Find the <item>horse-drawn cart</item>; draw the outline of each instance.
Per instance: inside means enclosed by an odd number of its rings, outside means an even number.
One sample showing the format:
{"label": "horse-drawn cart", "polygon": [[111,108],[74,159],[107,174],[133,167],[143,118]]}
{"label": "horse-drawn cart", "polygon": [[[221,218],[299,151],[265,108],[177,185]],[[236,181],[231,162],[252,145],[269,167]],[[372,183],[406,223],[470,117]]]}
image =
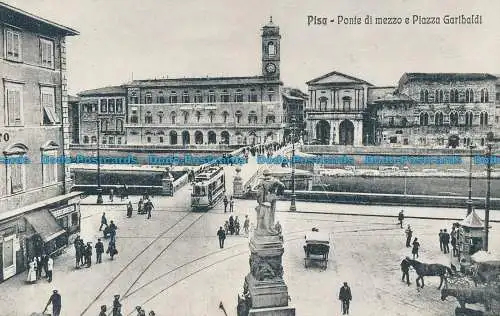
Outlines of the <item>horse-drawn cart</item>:
{"label": "horse-drawn cart", "polygon": [[330,247],[330,242],[329,235],[321,233],[317,231],[309,232],[305,237],[305,245],[303,246],[305,253],[304,264],[307,269],[313,261],[319,262],[322,268],[326,270],[328,263],[328,259]]}

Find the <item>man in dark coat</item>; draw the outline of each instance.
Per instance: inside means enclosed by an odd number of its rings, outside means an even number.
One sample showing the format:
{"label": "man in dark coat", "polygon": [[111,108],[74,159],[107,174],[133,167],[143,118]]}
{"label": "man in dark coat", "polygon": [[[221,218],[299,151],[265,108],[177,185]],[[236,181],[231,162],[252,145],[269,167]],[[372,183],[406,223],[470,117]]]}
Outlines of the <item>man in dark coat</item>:
{"label": "man in dark coat", "polygon": [[221,249],[224,248],[224,241],[226,237],[225,231],[224,230],[221,226],[217,232],[217,235],[219,239],[219,245]]}
{"label": "man in dark coat", "polygon": [[229,219],[229,231],[231,235],[233,235],[235,230],[234,224],[234,220],[233,216],[230,216]]}
{"label": "man in dark coat", "polygon": [[349,314],[349,309],[350,301],[352,300],[352,296],[350,287],[348,285],[345,281],[343,285],[340,289],[339,295],[339,299],[342,303],[343,316],[344,315]]}
{"label": "man in dark coat", "polygon": [[114,242],[115,242],[116,237],[116,233],[117,227],[114,223],[115,222],[111,221],[109,226],[109,230],[110,240]]}
{"label": "man in dark coat", "polygon": [[57,290],[54,290],[53,293],[49,299],[49,300],[43,312],[44,314],[50,304],[52,304],[52,310],[53,308],[52,315],[53,316],[59,316],[60,314],[62,305],[61,304],[61,297]]}
{"label": "man in dark coat", "polygon": [[398,220],[400,224],[400,228],[403,228],[404,214],[403,210],[401,210],[398,215]]}
{"label": "man in dark coat", "polygon": [[122,316],[121,311],[121,306],[122,306],[120,302],[119,301],[120,295],[115,295],[114,297],[112,313],[112,316]]}
{"label": "man in dark coat", "polygon": [[227,211],[227,207],[229,202],[228,201],[227,196],[225,196],[223,200],[224,206],[224,213],[228,212]]}
{"label": "man in dark coat", "polygon": [[106,213],[103,213],[101,219],[101,224],[99,230],[100,231],[101,231],[103,226],[107,227],[108,226],[107,224],[107,220],[105,214]]}
{"label": "man in dark coat", "polygon": [[84,264],[85,256],[85,246],[84,242],[80,237],[79,242],[80,256],[80,265],[82,265]]}
{"label": "man in dark coat", "polygon": [[96,263],[101,263],[102,261],[102,253],[104,252],[104,248],[103,243],[102,243],[100,238],[99,237],[98,241],[95,246],[96,252]]}
{"label": "man in dark coat", "polygon": [[447,229],[444,229],[443,232],[443,249],[445,254],[449,253],[449,249],[450,235],[447,231]]}
{"label": "man in dark coat", "polygon": [[151,217],[151,212],[154,207],[153,203],[148,199],[145,205],[145,206],[147,213],[147,219],[150,219]]}
{"label": "man in dark coat", "polygon": [[88,269],[91,265],[92,247],[90,242],[88,242],[86,247],[85,250],[85,261]]}
{"label": "man in dark coat", "polygon": [[408,286],[410,285],[409,276],[409,272],[410,264],[406,257],[405,259],[403,259],[400,265],[401,265],[402,277],[402,281],[404,282],[406,277],[406,282]]}
{"label": "man in dark coat", "polygon": [[407,248],[411,247],[410,242],[411,244],[412,232],[410,225],[408,225],[406,231],[405,229],[406,239],[406,246]]}
{"label": "man in dark coat", "polygon": [[79,268],[79,264],[81,256],[80,247],[79,241],[80,239],[79,235],[77,235],[74,242],[75,254],[76,264],[76,268]]}
{"label": "man in dark coat", "polygon": [[439,236],[440,248],[441,251],[444,251],[444,247],[443,238],[444,233],[442,229],[441,229],[438,235]]}

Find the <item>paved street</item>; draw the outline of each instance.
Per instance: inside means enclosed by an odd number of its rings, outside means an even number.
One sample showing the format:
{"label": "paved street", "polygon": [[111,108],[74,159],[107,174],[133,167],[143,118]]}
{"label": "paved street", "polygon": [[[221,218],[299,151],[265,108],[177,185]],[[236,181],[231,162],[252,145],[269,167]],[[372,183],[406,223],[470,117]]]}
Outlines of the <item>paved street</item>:
{"label": "paved street", "polygon": [[[104,210],[109,220],[114,220],[118,226],[117,243],[119,253],[113,262],[105,255],[102,264],[79,270],[74,270],[74,250],[71,246],[66,253],[55,260],[54,281],[50,284],[43,280],[34,285],[25,285],[26,274],[18,275],[0,285],[2,315],[29,315],[33,312],[41,312],[52,290],[59,289],[63,302],[62,315],[96,315],[102,303],[110,306],[114,294],[121,294],[124,314],[129,315],[137,304],[148,310],[154,309],[157,315],[191,316],[196,315],[224,315],[218,308],[221,301],[230,315],[235,315],[237,296],[242,290],[244,277],[249,271],[248,239],[244,236],[228,236],[224,250],[219,250],[216,232],[230,214],[224,214],[222,204],[207,213],[193,213],[189,211],[190,187],[185,187],[173,197],[154,197],[156,209],[151,220],[136,214],[130,219],[126,218],[124,205],[82,205],[82,239],[95,243],[100,234],[98,230],[101,215]],[[340,309],[338,291],[343,281],[349,282],[353,292],[351,315],[452,315],[457,303],[451,299],[442,303],[438,289],[439,278],[426,277],[426,286],[421,292],[417,291],[414,283],[409,287],[401,282],[399,264],[402,258],[411,253],[404,245],[404,231],[397,226],[395,218],[336,215],[328,212],[340,213],[347,209],[368,213],[377,213],[383,209],[396,215],[399,207],[357,206],[298,202],[298,209],[307,212],[291,213],[287,211],[290,202],[278,202],[277,220],[283,225],[285,244],[284,264],[285,278],[293,304],[297,309],[297,315],[336,315]],[[408,219],[422,245],[421,261],[447,263],[449,258],[440,253],[437,234],[441,228],[451,228],[452,220],[434,220]],[[334,245],[326,271],[315,268],[304,269],[304,233],[317,226],[322,232],[329,232]],[[236,200],[234,214],[242,220],[247,213],[255,223],[255,201]],[[499,252],[498,224],[492,224],[491,251]],[[323,214],[305,213],[320,210]],[[416,276],[411,272],[410,276],[413,283]],[[456,214],[461,210],[447,210]],[[96,198],[91,196],[84,203]],[[419,212],[415,207],[410,212]],[[440,208],[439,213],[448,211]],[[138,198],[132,197],[134,204]]]}

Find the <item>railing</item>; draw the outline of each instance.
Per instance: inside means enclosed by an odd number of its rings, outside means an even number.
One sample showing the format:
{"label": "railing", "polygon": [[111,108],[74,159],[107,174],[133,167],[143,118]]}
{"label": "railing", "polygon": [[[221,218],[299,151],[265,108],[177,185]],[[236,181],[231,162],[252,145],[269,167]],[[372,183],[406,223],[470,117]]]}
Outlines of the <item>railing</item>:
{"label": "railing", "polygon": [[175,193],[175,192],[186,184],[187,184],[189,180],[189,176],[188,173],[186,173],[178,179],[173,182],[173,193]]}

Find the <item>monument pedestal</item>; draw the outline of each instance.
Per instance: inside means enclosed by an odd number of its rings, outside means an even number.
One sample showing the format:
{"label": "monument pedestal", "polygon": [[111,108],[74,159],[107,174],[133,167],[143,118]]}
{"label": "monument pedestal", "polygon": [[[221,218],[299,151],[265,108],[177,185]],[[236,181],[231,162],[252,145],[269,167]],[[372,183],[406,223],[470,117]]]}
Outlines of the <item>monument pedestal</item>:
{"label": "monument pedestal", "polygon": [[295,308],[286,306],[286,307],[263,308],[261,309],[251,309],[249,312],[249,316],[295,316]]}
{"label": "monument pedestal", "polygon": [[240,175],[241,169],[238,165],[235,170],[236,170],[236,174],[233,181],[233,196],[237,198],[239,198],[243,197],[244,194],[243,189],[243,181],[241,176]]}

